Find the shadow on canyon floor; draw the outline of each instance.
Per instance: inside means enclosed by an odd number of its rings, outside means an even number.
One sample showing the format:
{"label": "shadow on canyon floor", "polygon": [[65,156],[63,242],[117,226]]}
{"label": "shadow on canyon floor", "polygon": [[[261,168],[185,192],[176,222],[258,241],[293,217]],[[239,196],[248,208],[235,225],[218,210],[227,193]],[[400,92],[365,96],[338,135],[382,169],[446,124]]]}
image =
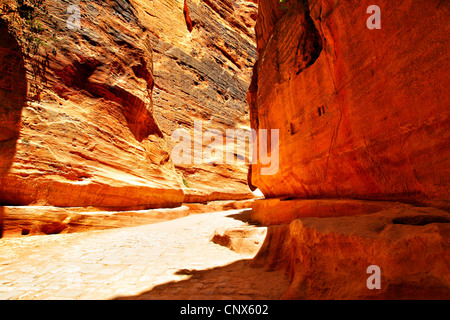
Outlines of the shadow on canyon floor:
{"label": "shadow on canyon floor", "polygon": [[135,296],[116,297],[115,300],[218,300],[222,299],[231,300],[272,300],[279,299],[286,290],[289,283],[287,278],[282,271],[266,271],[262,268],[252,268],[250,259],[243,259],[224,266],[203,270],[191,270],[183,269],[179,270],[174,274],[188,276],[188,279],[179,281],[173,281],[156,286],[150,290]]}
{"label": "shadow on canyon floor", "polygon": [[[289,282],[288,278],[282,270],[269,271],[259,266],[254,265],[252,259],[242,259],[226,265],[208,269],[200,270],[180,269],[173,274],[187,277],[187,279],[178,281],[172,281],[156,286],[152,289],[135,296],[126,296],[114,298],[116,300],[218,300],[222,299],[231,300],[263,300],[267,299],[272,300],[279,299],[289,286]],[[252,225],[258,226],[258,223],[251,219],[251,214],[252,210],[248,209],[236,214],[231,214],[226,217],[242,221]]]}
{"label": "shadow on canyon floor", "polygon": [[[16,152],[16,144],[19,137],[22,110],[25,104],[27,95],[27,85],[26,72],[23,55],[21,48],[14,36],[9,32],[7,23],[4,20],[0,19],[0,56],[0,153],[2,156],[0,164],[0,182],[5,183],[3,179],[10,169],[14,160]],[[0,238],[2,237],[4,208],[0,206]],[[2,192],[0,198],[0,205],[7,202]]]}
{"label": "shadow on canyon floor", "polygon": [[259,222],[255,220],[253,220],[251,216],[252,210],[253,209],[248,209],[236,214],[231,214],[226,217],[232,218],[236,220],[239,220],[248,224],[251,225],[258,227],[262,227],[263,225]]}

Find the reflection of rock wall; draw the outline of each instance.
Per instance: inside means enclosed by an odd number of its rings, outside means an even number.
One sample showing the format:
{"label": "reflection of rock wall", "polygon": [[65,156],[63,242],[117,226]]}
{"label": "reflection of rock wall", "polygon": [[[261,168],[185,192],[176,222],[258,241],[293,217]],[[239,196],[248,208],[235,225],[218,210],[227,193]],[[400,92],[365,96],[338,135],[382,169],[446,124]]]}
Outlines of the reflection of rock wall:
{"label": "reflection of rock wall", "polygon": [[253,127],[280,129],[280,171],[274,176],[259,176],[258,166],[253,166],[252,182],[268,197],[318,198],[316,197],[385,199],[419,202],[448,207],[450,170],[449,117],[448,74],[443,66],[448,66],[449,26],[447,19],[450,9],[449,3],[441,1],[378,1],[382,14],[382,30],[368,30],[366,9],[373,2],[363,1],[357,4],[345,1],[288,1],[286,10],[280,8],[279,0],[261,0],[259,4],[259,11],[256,29],[258,53],[258,61],[249,95]]}
{"label": "reflection of rock wall", "polygon": [[[186,175],[193,190],[197,187],[195,181],[205,179],[211,181],[210,188],[191,191],[183,185],[182,176],[170,159],[170,144],[171,123],[182,117],[188,124],[192,110],[210,120],[208,115],[223,110],[217,126],[247,125],[244,99],[252,58],[244,56],[253,50],[250,36],[242,37],[224,20],[217,22],[209,16],[200,21],[207,8],[197,3],[190,13],[194,26],[191,34],[187,29],[181,1],[110,0],[105,2],[81,2],[81,29],[70,31],[66,25],[68,3],[49,0],[44,2],[49,14],[39,11],[36,18],[40,25],[36,38],[37,52],[26,57],[27,76],[23,84],[28,86],[28,101],[21,112],[20,139],[16,150],[12,147],[6,152],[2,152],[2,163],[10,161],[10,169],[2,171],[0,189],[1,201],[13,205],[42,204],[61,206],[154,207],[176,205],[185,201],[186,189],[197,194],[197,200],[248,197],[244,166],[227,168],[209,166],[197,170],[192,180]],[[221,34],[235,36],[232,53],[241,64],[241,68],[236,67],[221,55],[211,56],[212,49],[193,36],[199,27],[212,28],[217,34],[211,38],[221,41]],[[219,89],[226,91],[228,87],[234,88],[225,107],[219,104],[208,110],[212,98],[206,98],[209,93],[215,98],[220,97]],[[202,89],[194,90],[191,81],[198,71],[203,76]],[[7,96],[2,102],[3,109],[13,101],[20,102]],[[186,63],[192,64],[196,72],[188,72],[183,69]],[[24,32],[17,31],[18,37],[24,36],[31,24],[25,24]],[[12,92],[26,94],[26,88],[17,87]],[[236,187],[234,192],[222,187],[229,184]],[[20,116],[18,111],[14,120],[19,126]],[[1,129],[1,140],[5,134],[11,131]],[[2,60],[2,67],[13,65]],[[1,148],[5,148],[9,140],[1,143]],[[16,1],[7,1],[13,8]],[[158,102],[154,110],[152,99]],[[0,57],[5,57],[3,48]],[[170,119],[175,114],[176,119]]]}

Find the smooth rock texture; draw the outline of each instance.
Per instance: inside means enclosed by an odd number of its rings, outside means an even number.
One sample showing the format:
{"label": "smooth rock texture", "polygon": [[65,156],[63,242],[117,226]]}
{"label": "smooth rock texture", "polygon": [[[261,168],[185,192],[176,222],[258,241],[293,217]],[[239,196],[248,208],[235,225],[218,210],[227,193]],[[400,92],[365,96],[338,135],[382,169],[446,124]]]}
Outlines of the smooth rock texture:
{"label": "smooth rock texture", "polygon": [[248,96],[251,112],[253,128],[280,129],[280,168],[276,175],[260,176],[260,163],[252,167],[252,184],[260,188],[266,197],[321,198],[351,198],[404,201],[448,208],[450,177],[450,149],[448,75],[445,66],[449,64],[449,22],[450,6],[448,2],[436,0],[428,1],[376,1],[381,10],[381,30],[369,30],[365,24],[369,16],[366,11],[373,2],[364,0],[357,3],[346,1],[287,1],[283,5],[277,0],[260,0],[256,27],[258,59]]}
{"label": "smooth rock texture", "polygon": [[[279,171],[272,175],[261,175],[261,161],[250,168],[250,185],[262,191],[267,199],[255,201],[251,218],[269,227],[265,243],[253,262],[253,266],[274,270],[283,270],[290,276],[290,286],[281,299],[450,299],[450,238],[449,191],[450,149],[448,75],[445,66],[449,65],[449,3],[437,0],[427,1],[376,1],[381,10],[381,30],[369,30],[366,23],[370,15],[366,12],[372,1],[297,1],[259,0],[256,29],[258,60],[255,66],[248,96],[252,129],[279,129]],[[381,290],[367,288],[367,267],[377,265],[381,270]]]}
{"label": "smooth rock texture", "polygon": [[307,217],[330,217],[351,216],[374,213],[386,209],[398,207],[407,207],[409,206],[401,203],[374,201],[370,201],[339,199],[304,200],[300,199],[293,200],[285,199],[262,199],[254,201],[252,208],[251,218],[256,221],[264,225],[270,225],[289,224],[295,219]]}
{"label": "smooth rock texture", "polygon": [[189,207],[190,211],[194,213],[202,213],[218,211],[236,210],[243,209],[251,209],[255,200],[249,199],[247,200],[236,200],[216,201],[212,201],[205,203],[186,203],[185,206]]}
{"label": "smooth rock texture", "polygon": [[[373,214],[330,218],[305,218],[297,219],[288,224],[269,226],[264,244],[252,263],[253,267],[264,267],[268,270],[283,270],[289,275],[290,285],[280,299],[450,299],[450,218],[447,212],[435,208],[406,206],[387,209]],[[381,289],[368,290],[367,279],[372,275],[367,273],[367,268],[372,265],[380,266],[381,273]]]}
{"label": "smooth rock texture", "polygon": [[[5,15],[0,22],[1,37],[0,42],[0,110],[2,114],[0,121],[0,203],[11,205],[89,206],[112,207],[122,211],[137,206],[148,208],[161,207],[175,207],[186,201],[200,202],[221,199],[243,199],[253,197],[246,184],[247,165],[210,165],[175,167],[170,158],[170,152],[173,145],[170,135],[179,123],[191,128],[194,118],[208,122],[209,128],[221,129],[239,127],[249,130],[248,112],[245,107],[245,94],[250,81],[251,69],[256,56],[253,27],[255,20],[256,4],[241,1],[205,3],[194,1],[171,1],[117,0],[80,2],[81,29],[69,30],[67,24],[69,2],[48,0],[38,9],[32,10],[33,20],[29,21],[15,12]],[[190,9],[192,28],[186,27],[185,6]],[[17,8],[17,1],[3,1],[13,9]]]}

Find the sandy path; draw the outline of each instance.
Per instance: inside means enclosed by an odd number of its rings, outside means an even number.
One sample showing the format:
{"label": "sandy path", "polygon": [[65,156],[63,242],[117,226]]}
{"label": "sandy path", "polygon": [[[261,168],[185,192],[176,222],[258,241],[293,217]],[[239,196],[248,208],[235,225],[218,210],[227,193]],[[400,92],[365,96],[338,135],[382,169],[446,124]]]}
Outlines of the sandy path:
{"label": "sandy path", "polygon": [[68,234],[0,239],[0,299],[110,299],[120,297],[144,299],[275,299],[279,297],[287,285],[286,278],[280,272],[267,272],[249,267],[249,260],[252,256],[239,254],[210,241],[214,230],[220,227],[232,228],[245,226],[245,222],[231,218],[242,210],[228,211],[194,215],[170,221],[136,227]]}

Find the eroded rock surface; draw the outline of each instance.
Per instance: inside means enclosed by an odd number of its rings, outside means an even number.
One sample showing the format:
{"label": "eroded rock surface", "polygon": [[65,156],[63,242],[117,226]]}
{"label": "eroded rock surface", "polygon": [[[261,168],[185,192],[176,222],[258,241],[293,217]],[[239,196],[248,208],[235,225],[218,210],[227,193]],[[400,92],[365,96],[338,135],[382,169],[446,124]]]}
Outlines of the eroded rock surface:
{"label": "eroded rock surface", "polygon": [[[291,285],[281,298],[290,299],[383,299],[450,298],[449,268],[450,264],[449,230],[449,115],[448,76],[442,67],[448,65],[449,25],[446,20],[450,12],[450,5],[441,1],[376,1],[381,10],[381,29],[369,30],[366,24],[370,1],[296,1],[260,0],[256,29],[258,57],[248,95],[252,127],[256,129],[279,129],[279,171],[274,175],[261,175],[261,163],[252,166],[251,183],[260,189],[268,199],[255,201],[252,218],[266,225],[270,225],[265,243],[253,264],[270,269],[283,269],[290,275]],[[369,265],[378,265],[381,270],[381,289],[371,290],[366,286]],[[423,206],[431,207],[413,207],[396,201]],[[354,199],[376,200],[368,202]]]}
{"label": "eroded rock surface", "polygon": [[[256,54],[254,27],[256,21],[257,5],[249,1],[207,1],[185,0],[181,11],[179,1],[167,1],[143,2],[139,5],[145,8],[142,19],[148,23],[154,55],[154,73],[156,85],[154,89],[154,112],[164,134],[169,136],[177,129],[185,129],[191,133],[192,145],[193,150],[199,146],[205,148],[210,143],[205,136],[194,134],[194,120],[201,124],[203,133],[210,129],[220,132],[224,138],[222,142],[226,144],[226,129],[241,129],[245,132],[249,130],[249,114],[246,98]],[[185,189],[187,202],[211,201],[217,199],[241,199],[249,196],[246,183],[248,166],[236,163],[239,161],[248,163],[248,153],[240,155],[238,151],[225,146],[223,155],[230,153],[236,164],[232,164],[224,159],[204,158],[202,163],[194,163],[187,165],[176,165],[176,169],[183,174],[189,187]],[[227,163],[211,166],[213,160],[221,160]],[[245,135],[238,133],[236,138],[242,142]],[[166,141],[171,148],[175,142],[170,140]]]}
{"label": "eroded rock surface", "polygon": [[[290,286],[281,299],[448,299],[450,295],[450,218],[447,212],[435,208],[402,206],[366,215],[320,218],[303,218],[294,220],[289,224],[269,226],[266,240],[252,265],[256,267],[264,267],[268,270],[284,270],[290,276]],[[378,266],[381,271],[381,289],[369,290],[367,286],[368,275],[367,268],[372,265]]]}
{"label": "eroded rock surface", "polygon": [[[129,227],[162,222],[179,218],[194,214],[207,213],[251,208],[253,201],[249,200],[233,201],[229,200],[227,201],[214,201],[207,203],[190,203],[177,207],[171,208],[145,209],[145,207],[130,207],[126,210],[116,211],[115,208],[103,207],[72,207],[68,208],[45,206],[26,206],[0,207],[0,209],[4,214],[4,224],[3,237],[14,237],[82,232],[107,229]],[[260,247],[264,238],[256,239]]]}
{"label": "eroded rock surface", "polygon": [[255,255],[259,251],[262,244],[266,236],[266,227],[260,227],[260,228],[253,226],[245,226],[238,228],[232,228],[228,229],[222,228],[216,229],[212,238],[211,241],[217,244],[221,245],[230,249],[231,250],[241,254]]}
{"label": "eroded rock surface", "polygon": [[45,206],[29,206],[25,207],[4,207],[4,237],[15,237],[56,234],[60,234],[117,228],[130,227],[161,222],[188,216],[191,212],[187,206],[183,206],[167,209],[132,210],[128,211],[101,211],[93,207],[87,208],[82,207],[74,208],[61,208]]}
{"label": "eroded rock surface", "polygon": [[[68,2],[47,0],[39,8],[31,5],[37,1],[25,1],[25,7],[18,7],[16,0],[3,2],[12,10],[1,18],[0,60],[3,70],[0,81],[1,109],[0,131],[1,165],[0,202],[9,205],[32,205],[113,207],[121,211],[134,206],[155,207],[175,207],[186,201],[208,201],[220,199],[242,199],[252,197],[246,185],[246,165],[202,165],[198,167],[175,167],[170,157],[172,143],[170,135],[179,123],[191,128],[195,118],[209,123],[208,127],[219,129],[242,127],[248,129],[248,113],[245,109],[245,98],[255,53],[252,27],[254,23],[256,6],[246,1],[222,2],[117,0],[80,2],[81,17],[80,28],[68,29]],[[189,9],[191,27],[185,26],[188,20],[185,8]]]}
{"label": "eroded rock surface", "polygon": [[450,10],[449,3],[437,0],[416,2],[404,1],[376,1],[381,10],[382,27],[378,30],[368,30],[366,22],[369,17],[365,10],[372,4],[369,0],[356,3],[345,1],[285,1],[282,5],[276,0],[261,0],[256,28],[258,59],[249,93],[253,128],[280,129],[279,147],[280,167],[277,175],[260,175],[260,165],[253,165],[252,181],[267,197],[322,198],[356,198],[419,202],[443,208],[448,207],[450,179],[449,166],[449,97],[447,93],[448,76],[442,67],[448,65],[449,27],[447,20]]}

